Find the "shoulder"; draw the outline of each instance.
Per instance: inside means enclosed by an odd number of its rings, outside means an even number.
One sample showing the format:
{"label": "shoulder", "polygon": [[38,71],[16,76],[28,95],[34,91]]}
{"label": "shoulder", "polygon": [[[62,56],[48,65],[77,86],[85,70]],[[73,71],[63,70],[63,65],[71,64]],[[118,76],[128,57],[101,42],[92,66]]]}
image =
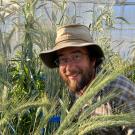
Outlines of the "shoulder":
{"label": "shoulder", "polygon": [[117,96],[110,100],[111,106],[114,110],[115,107],[117,111],[118,107],[120,111],[124,110],[123,111],[127,110],[128,111],[132,111],[135,107],[135,84],[127,78],[124,76],[119,76],[114,80],[109,83],[109,84],[104,87],[103,92],[106,94],[113,91],[117,93],[118,92],[119,94],[117,95],[116,93]]}
{"label": "shoulder", "polygon": [[118,76],[115,80],[111,81],[108,85],[106,85],[105,89],[119,89],[127,91],[130,90],[135,92],[135,84],[130,80],[126,77],[121,75],[122,76]]}

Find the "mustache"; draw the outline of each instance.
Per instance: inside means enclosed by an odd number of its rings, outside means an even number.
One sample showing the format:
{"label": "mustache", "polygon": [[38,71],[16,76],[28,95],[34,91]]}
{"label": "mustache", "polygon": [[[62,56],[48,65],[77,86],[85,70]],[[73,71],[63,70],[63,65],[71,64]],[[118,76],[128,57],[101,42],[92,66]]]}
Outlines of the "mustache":
{"label": "mustache", "polygon": [[69,71],[64,75],[69,76],[79,74],[83,73],[82,72],[81,70],[76,70],[72,71]]}

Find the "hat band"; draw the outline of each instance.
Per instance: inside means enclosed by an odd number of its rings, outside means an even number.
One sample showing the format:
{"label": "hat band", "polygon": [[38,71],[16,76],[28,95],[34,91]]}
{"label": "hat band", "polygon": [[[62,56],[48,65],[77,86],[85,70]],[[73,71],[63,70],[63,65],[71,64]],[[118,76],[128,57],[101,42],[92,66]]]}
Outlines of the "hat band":
{"label": "hat band", "polygon": [[69,43],[70,40],[73,41],[78,41],[80,43],[82,40],[82,43],[90,43],[88,41],[80,39],[65,39],[66,40],[62,40],[56,43],[55,45],[58,46],[59,43],[60,45],[60,43],[68,41]]}
{"label": "hat band", "polygon": [[89,37],[89,38],[86,36],[80,37],[83,35],[77,34],[75,36],[73,35],[63,35],[59,38],[56,38],[56,43],[55,41],[56,45],[60,42],[67,40],[69,41],[70,40],[81,40],[87,42],[91,42],[89,43],[93,42],[93,39]]}

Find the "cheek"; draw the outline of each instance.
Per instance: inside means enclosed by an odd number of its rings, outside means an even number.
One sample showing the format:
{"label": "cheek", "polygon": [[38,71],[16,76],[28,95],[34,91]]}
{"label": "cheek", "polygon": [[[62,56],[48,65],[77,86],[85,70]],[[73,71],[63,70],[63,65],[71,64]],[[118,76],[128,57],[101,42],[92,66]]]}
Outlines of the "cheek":
{"label": "cheek", "polygon": [[63,67],[59,67],[59,73],[62,78],[63,78],[64,75],[65,77],[65,68]]}

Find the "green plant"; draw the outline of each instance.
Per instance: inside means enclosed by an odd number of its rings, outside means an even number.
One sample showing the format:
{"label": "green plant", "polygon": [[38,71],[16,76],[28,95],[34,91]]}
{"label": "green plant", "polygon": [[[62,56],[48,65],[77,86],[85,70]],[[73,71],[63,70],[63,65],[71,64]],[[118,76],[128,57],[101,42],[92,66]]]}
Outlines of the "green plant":
{"label": "green plant", "polygon": [[[67,10],[69,2],[65,0],[57,2],[56,0],[52,0],[52,11],[49,11],[47,7],[47,1],[40,4],[40,1],[36,0],[28,0],[21,2],[12,2],[1,9],[4,13],[0,17],[3,28],[7,20],[13,17],[13,29],[8,33],[0,31],[0,80],[0,129],[0,134],[6,135],[15,134],[13,135],[21,134],[25,135],[30,134],[41,134],[41,130],[44,130],[44,134],[48,135],[53,134],[84,134],[88,132],[92,132],[98,128],[104,126],[110,126],[127,124],[131,124],[135,122],[133,113],[121,114],[117,114],[109,116],[98,116],[94,118],[92,117],[87,120],[87,118],[95,108],[96,108],[120,93],[113,92],[102,100],[102,102],[97,102],[93,104],[78,116],[77,115],[86,102],[90,102],[97,92],[105,85],[116,77],[121,73],[126,72],[123,68],[128,63],[123,63],[119,57],[113,56],[114,54],[110,48],[110,43],[111,35],[107,35],[107,34],[113,26],[112,9],[106,5],[101,12],[92,11],[95,17],[95,19],[91,27],[93,35],[99,44],[103,47],[106,54],[107,62],[106,68],[110,69],[107,71],[104,69],[86,91],[85,95],[79,98],[69,112],[69,102],[68,92],[63,83],[58,76],[58,72],[57,69],[51,70],[43,66],[38,56],[39,51],[45,50],[53,47],[55,40],[57,27],[62,25],[76,22],[77,13],[76,15],[76,9],[73,16],[68,16]],[[19,40],[15,48],[15,55],[11,57],[8,56],[11,52],[11,38],[13,38],[17,29]],[[61,117],[61,121],[56,123],[50,122],[51,118],[56,115]],[[18,13],[20,18],[19,24],[14,21]],[[41,8],[43,12],[41,16],[36,14]],[[133,68],[134,64],[126,70],[129,71]],[[12,5],[17,5],[13,8],[8,8]],[[103,125],[99,124],[102,120]],[[43,17],[46,16],[49,20]],[[77,116],[78,121],[75,121]],[[6,13],[9,13],[7,17]]]}

